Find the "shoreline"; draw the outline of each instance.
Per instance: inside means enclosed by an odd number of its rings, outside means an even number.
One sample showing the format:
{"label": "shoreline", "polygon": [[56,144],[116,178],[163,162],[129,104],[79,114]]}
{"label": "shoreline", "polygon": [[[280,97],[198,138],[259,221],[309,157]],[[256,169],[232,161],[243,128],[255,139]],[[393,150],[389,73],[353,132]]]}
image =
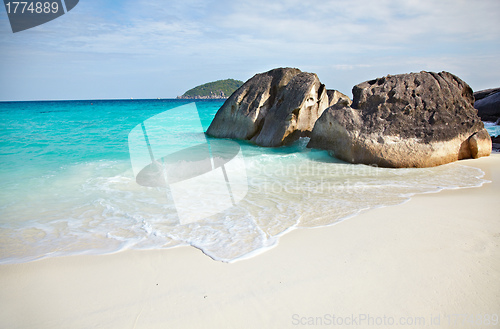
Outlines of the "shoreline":
{"label": "shoreline", "polygon": [[[66,250],[50,252],[43,255],[35,256],[24,256],[20,258],[6,258],[0,260],[0,266],[7,265],[21,264],[40,261],[45,259],[78,256],[100,256],[111,255],[131,250],[145,251],[166,250],[182,247],[190,247],[198,249],[204,254],[212,260],[230,264],[255,257],[262,254],[275,247],[279,244],[279,240],[285,235],[295,230],[317,228],[319,229],[336,225],[342,222],[356,217],[360,214],[376,209],[388,207],[403,204],[409,201],[417,195],[426,194],[438,193],[445,190],[450,190],[470,188],[478,188],[490,181],[484,179],[484,172],[478,169],[475,177],[477,185],[457,186],[452,184],[445,187],[441,186],[436,186],[425,191],[412,192],[406,193],[399,193],[397,197],[397,203],[394,198],[390,203],[380,203],[376,205],[372,205],[367,208],[356,208],[356,211],[339,218],[333,222],[316,226],[304,226],[298,225],[290,226],[276,235],[272,236],[270,243],[252,250],[237,257],[229,259],[219,258],[209,252],[205,252],[203,247],[198,246],[185,242],[172,245],[167,247],[158,245],[150,247],[138,247],[133,243],[125,243],[116,249],[96,249],[76,250],[70,251]],[[469,166],[456,162],[448,165],[471,167]],[[303,167],[304,170],[312,170],[307,167]]]}
{"label": "shoreline", "polygon": [[[229,325],[240,328],[294,328],[332,321],[332,315],[344,319],[368,315],[375,319],[426,319],[425,325],[412,324],[412,328],[429,327],[433,320],[435,328],[468,328],[467,324],[452,324],[450,314],[468,314],[482,317],[500,313],[500,224],[495,206],[500,192],[500,153],[494,153],[489,157],[472,160],[460,160],[460,164],[480,168],[486,174],[481,178],[492,182],[476,188],[462,188],[415,195],[402,204],[372,209],[330,226],[306,230],[295,229],[280,237],[278,245],[257,256],[231,263],[213,261],[199,250],[188,246],[159,250],[128,250],[106,255],[81,255],[46,258],[26,263],[0,265],[0,299],[4,306],[0,312],[0,326],[12,328],[82,328],[95,327],[118,328],[157,328],[172,327],[195,328],[219,328]],[[357,328],[374,327],[363,322]]]}

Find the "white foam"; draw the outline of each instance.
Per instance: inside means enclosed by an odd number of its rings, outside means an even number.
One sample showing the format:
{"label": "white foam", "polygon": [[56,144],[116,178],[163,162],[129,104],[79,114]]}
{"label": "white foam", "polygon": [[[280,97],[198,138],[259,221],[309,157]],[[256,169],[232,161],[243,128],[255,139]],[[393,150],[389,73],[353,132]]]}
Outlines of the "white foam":
{"label": "white foam", "polygon": [[474,187],[484,183],[482,170],[455,163],[434,168],[416,169],[388,169],[342,163],[334,159],[329,162],[317,161],[324,158],[324,153],[306,151],[292,155],[269,151],[266,155],[245,157],[249,187],[247,196],[235,206],[209,217],[183,225],[179,224],[174,204],[162,188],[142,187],[135,183],[129,162],[102,161],[69,167],[60,173],[40,180],[23,199],[12,198],[1,207],[0,263],[24,262],[51,256],[87,253],[111,253],[126,249],[155,249],[189,245],[198,248],[213,259],[230,262],[254,256],[277,245],[280,236],[296,228],[332,225],[363,210],[406,202],[413,194],[435,192],[444,189]]}

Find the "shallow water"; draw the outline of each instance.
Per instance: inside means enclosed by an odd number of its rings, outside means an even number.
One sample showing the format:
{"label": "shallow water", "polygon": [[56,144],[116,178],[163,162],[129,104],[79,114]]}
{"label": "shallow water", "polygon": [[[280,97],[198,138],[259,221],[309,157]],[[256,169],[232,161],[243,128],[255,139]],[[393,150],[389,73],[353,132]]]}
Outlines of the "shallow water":
{"label": "shallow water", "polygon": [[484,122],[485,127],[490,135],[491,136],[499,136],[500,134],[500,126],[493,122]]}
{"label": "shallow water", "polygon": [[[202,217],[203,200],[215,201],[224,199],[223,191],[209,184],[200,189],[191,189],[188,203],[183,205],[193,217],[185,221],[179,221],[180,206],[166,188],[141,186],[136,181],[129,153],[129,133],[148,118],[188,103],[184,100],[131,100],[127,101],[89,101],[0,103],[1,166],[0,171],[0,263],[25,262],[45,257],[73,254],[104,254],[126,249],[153,249],[189,245],[196,247],[212,258],[229,262],[254,255],[276,244],[281,235],[295,228],[331,225],[366,209],[397,204],[407,200],[416,193],[436,192],[443,189],[480,186],[483,182],[481,170],[456,163],[433,168],[419,169],[390,169],[348,164],[331,157],[326,152],[306,149],[307,139],[302,139],[291,146],[272,149],[254,146],[245,142],[238,142],[243,162],[239,167],[245,174],[245,193],[240,200],[218,212]],[[202,127],[206,130],[222,101],[202,101],[196,103]],[[171,128],[178,135],[184,130]]]}

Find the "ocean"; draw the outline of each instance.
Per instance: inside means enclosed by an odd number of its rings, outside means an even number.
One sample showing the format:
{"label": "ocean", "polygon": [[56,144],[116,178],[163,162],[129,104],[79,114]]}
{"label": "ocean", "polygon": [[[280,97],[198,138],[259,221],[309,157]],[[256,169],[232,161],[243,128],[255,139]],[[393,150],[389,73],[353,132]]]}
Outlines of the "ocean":
{"label": "ocean", "polygon": [[[0,264],[28,262],[47,257],[82,254],[106,254],[128,249],[161,249],[187,245],[197,248],[215,260],[231,262],[256,255],[276,245],[283,234],[297,228],[312,228],[332,225],[368,209],[399,204],[420,193],[437,192],[444,189],[477,187],[484,183],[482,170],[455,163],[426,169],[391,169],[349,164],[331,157],[326,151],[306,149],[307,138],[303,138],[288,147],[264,148],[240,141],[206,139],[201,129],[206,130],[222,102],[217,100],[193,101],[185,100],[86,100],[69,101],[0,102]],[[166,139],[184,159],[175,165],[182,177],[155,185],[136,178],[149,165],[139,155],[150,156],[164,166],[168,161],[166,149],[157,146]],[[163,137],[161,127],[161,123],[168,123],[168,133]],[[206,158],[196,156],[207,150]],[[192,148],[197,142],[203,148]]]}

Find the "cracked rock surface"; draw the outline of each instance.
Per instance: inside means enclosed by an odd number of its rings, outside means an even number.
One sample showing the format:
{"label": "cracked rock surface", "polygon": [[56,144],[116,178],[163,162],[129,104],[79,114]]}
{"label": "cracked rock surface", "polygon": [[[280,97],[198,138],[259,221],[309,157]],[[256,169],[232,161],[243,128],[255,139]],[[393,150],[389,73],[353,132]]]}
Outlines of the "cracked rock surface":
{"label": "cracked rock surface", "polygon": [[350,102],[348,97],[337,91],[327,91],[315,73],[302,72],[295,68],[278,68],[261,74],[257,74],[232,94],[219,110],[207,131],[208,135],[221,138],[233,138],[247,140],[261,146],[274,147],[288,144],[304,136],[309,136],[316,121],[331,102],[337,102],[340,98]]}
{"label": "cracked rock surface", "polygon": [[353,101],[351,105],[341,101],[325,110],[315,124],[308,147],[324,149],[333,153],[335,157],[353,163],[371,164],[386,167],[426,167],[439,165],[465,158],[486,156],[491,153],[491,140],[474,107],[474,96],[471,88],[458,77],[447,72],[423,72],[389,76],[364,82],[353,87]]}

